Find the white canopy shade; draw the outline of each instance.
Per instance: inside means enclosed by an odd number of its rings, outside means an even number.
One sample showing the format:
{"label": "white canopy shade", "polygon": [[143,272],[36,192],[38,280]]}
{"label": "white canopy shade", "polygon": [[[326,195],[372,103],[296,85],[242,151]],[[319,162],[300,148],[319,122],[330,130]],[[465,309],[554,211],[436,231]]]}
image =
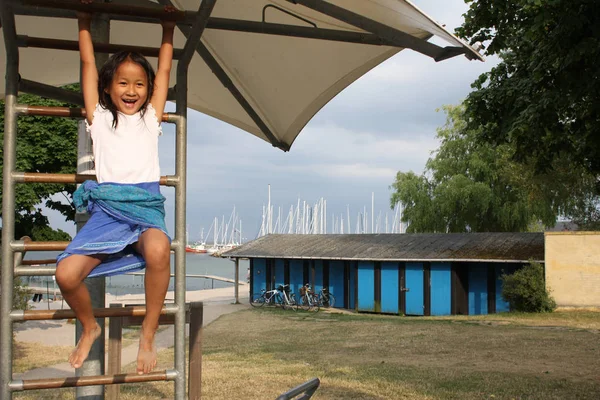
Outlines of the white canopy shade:
{"label": "white canopy shade", "polygon": [[[407,0],[217,0],[200,43],[190,65],[188,88],[188,107],[227,122],[253,134],[284,150],[288,150],[301,130],[320,109],[342,90],[368,71],[404,48],[411,48],[439,60],[462,54],[471,59],[483,59],[478,52],[457,38]],[[20,49],[20,73],[22,78],[55,86],[72,83],[79,78],[79,54],[73,51],[25,47]],[[15,6],[17,35],[76,41],[77,25],[73,12],[60,14],[65,18],[33,16],[25,7]],[[158,47],[160,43],[161,27],[155,24],[118,20],[112,20],[110,27],[111,44]],[[196,12],[201,0],[172,0],[178,9]],[[175,48],[183,48],[186,36],[178,30],[175,37]],[[440,47],[426,41],[434,35],[448,43],[448,47]],[[5,76],[5,50],[3,44],[0,53],[0,75]],[[155,2],[136,0],[135,5],[163,7]],[[170,81],[175,84],[176,64]],[[309,38],[309,36],[327,37],[328,39]],[[270,33],[256,33],[251,31],[262,30]],[[123,0],[112,3],[131,3]],[[185,31],[186,25],[178,25]]]}

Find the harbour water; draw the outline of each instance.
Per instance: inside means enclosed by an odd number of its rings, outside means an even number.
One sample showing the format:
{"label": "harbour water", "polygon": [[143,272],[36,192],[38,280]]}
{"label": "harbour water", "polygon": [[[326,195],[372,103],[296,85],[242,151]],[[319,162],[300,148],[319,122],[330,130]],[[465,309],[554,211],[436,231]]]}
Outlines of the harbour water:
{"label": "harbour water", "polygon": [[[186,253],[186,275],[209,275],[232,279],[235,277],[235,263],[231,260],[225,258],[213,257],[206,254],[192,253]],[[144,293],[143,276],[125,275],[119,275],[106,278],[106,292],[117,296],[127,294],[137,294]],[[230,283],[209,279],[188,277],[186,280],[186,286],[187,290],[198,290],[227,287],[233,285]],[[23,277],[21,282],[34,286],[48,287],[51,293],[54,289],[55,283],[51,277]],[[51,259],[57,256],[58,252],[37,252],[35,253],[28,253],[25,258],[31,260]],[[249,264],[248,260],[240,260],[239,265],[239,278],[242,283],[246,281]],[[171,270],[174,274],[174,256],[172,253],[171,258]],[[173,290],[174,278],[170,279],[169,290]]]}

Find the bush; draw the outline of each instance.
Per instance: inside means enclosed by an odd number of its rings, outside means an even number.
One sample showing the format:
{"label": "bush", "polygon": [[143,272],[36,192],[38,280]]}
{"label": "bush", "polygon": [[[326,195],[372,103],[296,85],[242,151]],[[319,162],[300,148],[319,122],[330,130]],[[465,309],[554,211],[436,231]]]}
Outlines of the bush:
{"label": "bush", "polygon": [[504,273],[501,277],[503,283],[502,296],[504,300],[508,302],[512,311],[531,312],[551,312],[556,308],[556,304],[550,295],[545,285],[544,270],[540,263],[530,262],[521,269],[509,275]]}

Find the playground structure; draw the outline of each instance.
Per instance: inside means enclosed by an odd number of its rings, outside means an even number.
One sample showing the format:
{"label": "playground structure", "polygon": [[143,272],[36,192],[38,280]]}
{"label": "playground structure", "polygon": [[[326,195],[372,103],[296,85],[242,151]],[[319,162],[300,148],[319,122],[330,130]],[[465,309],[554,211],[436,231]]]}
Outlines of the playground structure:
{"label": "playground structure", "polygon": [[[383,22],[387,17],[379,6],[379,15],[361,15],[365,3],[356,3],[354,12],[322,0],[254,1],[243,4],[262,10],[262,21],[211,17],[217,0],[181,1],[177,3],[197,5],[197,10],[172,12],[168,15],[154,2],[142,1],[82,4],[75,0],[4,0],[0,5],[0,17],[5,48],[5,110],[2,223],[2,269],[0,323],[0,400],[10,399],[15,391],[77,386],[77,397],[104,398],[103,385],[156,381],[174,381],[176,399],[186,399],[185,325],[186,321],[185,287],[187,120],[188,106],[223,119],[287,151],[306,122],[329,100],[368,70],[404,48],[408,48],[440,61],[460,54],[472,59],[482,59],[477,52],[454,37],[409,3],[398,1],[398,6],[409,11],[407,22],[419,18],[415,31],[408,33]],[[176,125],[176,160],[175,175],[161,177],[159,184],[175,188],[175,231],[172,249],[175,254],[175,301],[163,308],[162,315],[174,318],[175,361],[173,369],[142,375],[132,374],[104,375],[104,344],[103,335],[93,346],[88,359],[75,377],[66,379],[13,380],[12,359],[13,323],[27,320],[74,318],[72,311],[12,310],[13,276],[54,275],[55,267],[34,268],[22,262],[24,253],[30,251],[62,251],[68,242],[32,242],[15,239],[15,188],[17,184],[36,183],[55,183],[72,184],[95,178],[89,162],[90,144],[85,134],[80,134],[78,173],[69,175],[37,173],[16,170],[17,120],[19,116],[51,116],[61,118],[85,118],[85,110],[78,108],[29,106],[17,103],[18,92],[31,93],[83,106],[82,96],[49,84],[26,79],[20,75],[20,47],[78,51],[77,41],[17,35],[17,16],[44,17],[47,22],[57,18],[76,18],[76,10],[94,13],[92,32],[96,52],[105,55],[126,48],[151,57],[157,55],[159,49],[140,46],[123,46],[110,44],[110,21],[139,22],[157,24],[163,17],[174,19],[185,38],[184,48],[174,50],[174,58],[177,62],[175,87],[170,89],[169,100],[176,102],[176,111],[162,115],[162,121]],[[217,31],[313,40],[315,49],[323,42],[340,43],[340,55],[357,54],[355,47],[382,48],[379,52],[367,52],[359,59],[327,66],[348,68],[336,74],[322,74],[320,70],[312,71],[319,76],[328,77],[328,83],[307,75],[305,79],[325,88],[311,93],[310,88],[285,66],[272,65],[268,62],[256,68],[273,68],[295,83],[293,96],[282,83],[282,94],[304,104],[288,104],[273,96],[263,96],[270,104],[260,104],[260,96],[254,97],[227,74],[237,68],[226,69],[219,63],[223,58],[216,58],[201,40],[205,29]],[[206,64],[208,73],[238,105],[234,111],[244,115],[227,115],[218,108],[203,108],[195,93],[190,91],[189,66],[194,55],[199,55]],[[131,318],[145,316],[145,307],[106,308],[104,302],[104,279],[98,279],[89,285],[94,304],[94,314],[103,328],[103,318]],[[288,398],[304,392],[308,399],[318,386],[318,380],[313,380],[281,396]],[[265,14],[274,10],[286,17],[287,24],[266,22]],[[281,112],[287,120],[269,118],[269,113],[276,113],[273,104],[291,110],[298,109],[298,114]],[[435,34],[452,42],[455,46],[441,47],[426,41]],[[300,8],[327,29],[286,9],[286,5]],[[189,387],[189,398],[200,398],[200,388]],[[302,57],[310,46],[292,50]],[[316,58],[304,60],[313,66],[321,66]],[[78,215],[78,227],[85,223],[85,215]],[[96,60],[100,65],[107,58],[97,55]],[[331,54],[318,50],[322,57],[331,58]],[[281,83],[257,80],[260,85]],[[158,0],[163,5],[171,4],[170,0]],[[198,337],[201,323],[192,334]],[[224,0],[220,4],[233,5],[232,1]],[[46,67],[39,59],[37,69]],[[329,29],[337,25],[343,29]],[[196,103],[188,104],[189,97]],[[279,57],[289,63],[296,62]]]}

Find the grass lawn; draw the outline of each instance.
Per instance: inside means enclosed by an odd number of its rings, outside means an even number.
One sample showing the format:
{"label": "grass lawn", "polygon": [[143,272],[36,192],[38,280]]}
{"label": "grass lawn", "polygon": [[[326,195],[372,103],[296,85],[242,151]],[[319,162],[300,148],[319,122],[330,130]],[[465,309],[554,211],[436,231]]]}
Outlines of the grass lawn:
{"label": "grass lawn", "polygon": [[[245,310],[222,316],[203,331],[203,399],[274,399],[283,392],[313,377],[321,378],[321,385],[313,399],[433,399],[437,398],[472,399],[600,399],[600,312],[557,312],[550,314],[506,314],[466,317],[405,317],[323,312],[313,313],[284,311],[266,308]],[[122,385],[121,399],[158,399],[173,398],[173,383]],[[71,389],[53,392],[20,393],[14,398],[73,398]],[[171,349],[159,353],[161,369],[173,367],[173,353]]]}

